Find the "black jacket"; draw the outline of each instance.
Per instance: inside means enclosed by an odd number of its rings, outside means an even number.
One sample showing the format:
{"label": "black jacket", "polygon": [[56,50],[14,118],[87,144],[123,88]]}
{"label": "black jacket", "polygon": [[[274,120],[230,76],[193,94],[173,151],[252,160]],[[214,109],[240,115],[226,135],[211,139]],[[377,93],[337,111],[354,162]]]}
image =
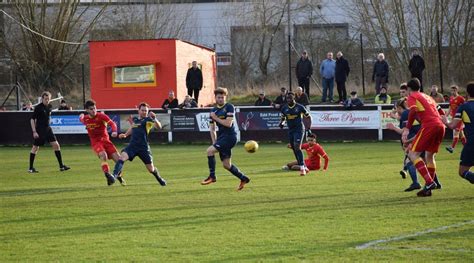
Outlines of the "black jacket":
{"label": "black jacket", "polygon": [[373,71],[372,80],[375,80],[375,77],[385,77],[388,81],[389,73],[389,66],[387,62],[385,60],[381,61],[377,60],[374,65]]}
{"label": "black jacket", "polygon": [[349,63],[348,62],[345,58],[341,56],[340,58],[336,59],[335,79],[338,82],[344,82],[346,81],[350,71]]}
{"label": "black jacket", "polygon": [[202,89],[203,82],[202,71],[198,68],[195,69],[191,68],[189,69],[188,69],[186,77],[186,85],[187,89]]}
{"label": "black jacket", "polygon": [[297,103],[302,105],[305,106],[309,105],[309,99],[306,93],[302,93],[301,96],[297,96],[296,94],[295,99],[295,100]]}
{"label": "black jacket", "polygon": [[269,99],[265,97],[262,101],[259,97],[257,100],[256,100],[254,105],[257,106],[271,106],[272,104],[271,100],[269,100]]}
{"label": "black jacket", "polygon": [[178,106],[180,109],[193,108],[197,108],[198,106],[195,100],[193,99],[192,98],[189,102],[183,101],[183,103],[182,103]]}
{"label": "black jacket", "polygon": [[412,77],[419,76],[420,76],[425,68],[425,64],[423,59],[421,56],[417,55],[416,55],[412,57],[409,62],[409,69],[412,75]]}
{"label": "black jacket", "polygon": [[279,95],[274,101],[273,103],[276,104],[282,105],[287,104],[286,96],[288,95]]}
{"label": "black jacket", "polygon": [[161,108],[165,109],[169,109],[178,108],[178,100],[176,98],[174,99],[170,102],[168,98],[163,102],[163,103],[161,107]]}
{"label": "black jacket", "polygon": [[313,67],[312,62],[308,59],[302,60],[304,59],[300,58],[296,66],[296,74],[297,78],[306,78],[311,76],[313,72]]}

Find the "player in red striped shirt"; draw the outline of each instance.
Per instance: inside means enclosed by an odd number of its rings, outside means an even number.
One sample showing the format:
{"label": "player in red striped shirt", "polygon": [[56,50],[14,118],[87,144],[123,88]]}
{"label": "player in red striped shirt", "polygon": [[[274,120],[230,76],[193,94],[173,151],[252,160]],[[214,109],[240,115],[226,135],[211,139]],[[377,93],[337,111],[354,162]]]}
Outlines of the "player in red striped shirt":
{"label": "player in red striped shirt", "polygon": [[[311,134],[307,136],[307,143],[301,144],[301,149],[306,151],[308,158],[304,160],[305,166],[308,170],[321,170],[321,157],[325,160],[323,171],[327,170],[329,162],[329,158],[327,154],[324,150],[321,145],[316,142],[316,134]],[[285,170],[293,170],[297,171],[300,170],[300,167],[296,161],[289,163],[282,168]]]}
{"label": "player in red striped shirt", "polygon": [[[421,128],[416,135],[413,141],[411,149],[409,151],[408,155],[418,171],[422,176],[426,183],[425,187],[416,194],[422,197],[427,196],[431,196],[431,190],[436,188],[437,184],[435,183],[436,171],[435,155],[438,151],[444,137],[445,131],[445,127],[442,121],[441,116],[444,112],[431,97],[419,91],[421,86],[419,80],[415,78],[407,83],[409,92],[408,105],[410,110],[407,125],[403,128],[402,139],[404,143],[407,142],[407,137],[412,126],[416,116],[421,123]],[[426,164],[420,156],[425,151]]]}
{"label": "player in red striped shirt", "polygon": [[[451,87],[451,95],[449,102],[450,105],[449,110],[449,115],[453,120],[459,106],[465,103],[465,100],[463,96],[459,95],[458,90],[458,86],[454,85],[452,86]],[[446,147],[446,150],[451,153],[453,153],[454,149],[460,138],[463,144],[463,146],[466,142],[466,138],[463,131],[464,126],[463,122],[458,122],[457,126],[454,127],[453,132],[453,140],[451,146]]]}
{"label": "player in red striped shirt", "polygon": [[[119,160],[120,156],[115,146],[110,140],[107,130],[107,126],[112,127],[112,137],[117,137],[117,126],[106,114],[97,111],[95,101],[89,99],[84,106],[88,115],[80,114],[79,119],[86,127],[91,142],[91,146],[93,150],[98,156],[102,163],[101,164],[102,170],[107,180],[108,185],[112,185],[115,179],[110,173],[110,169],[106,159],[113,159],[115,163]],[[124,179],[120,176],[116,179],[123,185],[126,184]]]}

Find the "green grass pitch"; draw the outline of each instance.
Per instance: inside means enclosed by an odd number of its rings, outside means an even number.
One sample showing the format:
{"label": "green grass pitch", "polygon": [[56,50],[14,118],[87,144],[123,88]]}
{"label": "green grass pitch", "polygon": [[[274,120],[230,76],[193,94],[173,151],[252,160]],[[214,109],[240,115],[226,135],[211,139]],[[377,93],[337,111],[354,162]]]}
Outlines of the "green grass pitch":
{"label": "green grass pitch", "polygon": [[[162,175],[168,182],[168,187],[160,187],[138,159],[125,164],[124,172],[129,186],[123,187],[117,184],[109,188],[100,170],[100,163],[88,146],[63,146],[63,159],[73,169],[59,173],[53,151],[47,146],[40,150],[35,166],[41,173],[33,175],[26,173],[29,151],[27,147],[0,147],[0,261],[235,261],[444,261],[474,262],[474,187],[457,175],[460,146],[453,155],[442,150],[438,156],[438,170],[444,188],[433,192],[431,198],[418,198],[415,193],[406,193],[402,190],[409,185],[410,179],[402,180],[399,173],[403,156],[398,142],[381,143],[322,143],[331,158],[329,172],[313,172],[302,178],[297,172],[280,171],[282,165],[294,157],[284,144],[263,144],[255,155],[246,153],[240,143],[234,150],[233,162],[253,180],[242,192],[235,191],[239,181],[218,165],[216,185],[201,186],[199,182],[207,176],[207,159],[205,155],[206,145],[156,145],[152,147],[155,163]],[[379,244],[360,250],[356,246],[372,241],[402,236],[463,222],[469,223],[443,230]]]}

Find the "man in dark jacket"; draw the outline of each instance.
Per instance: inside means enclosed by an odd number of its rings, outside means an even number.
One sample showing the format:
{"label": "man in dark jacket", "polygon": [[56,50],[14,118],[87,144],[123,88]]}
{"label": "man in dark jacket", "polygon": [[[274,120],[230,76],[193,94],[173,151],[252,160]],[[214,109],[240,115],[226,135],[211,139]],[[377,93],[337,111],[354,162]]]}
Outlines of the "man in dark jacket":
{"label": "man in dark jacket", "polygon": [[425,68],[425,63],[423,58],[419,55],[419,51],[415,49],[412,54],[412,57],[409,62],[409,68],[411,75],[412,78],[418,78],[420,82],[421,86],[420,88],[420,92],[423,92],[423,83],[422,79],[423,79],[422,75]]}
{"label": "man in dark jacket", "polygon": [[197,104],[198,101],[199,93],[202,88],[203,83],[202,70],[197,67],[197,63],[198,62],[194,61],[192,63],[192,67],[188,69],[186,77],[186,85],[188,92],[188,96],[193,96],[193,92],[194,94],[194,98]]}
{"label": "man in dark jacket", "polygon": [[287,104],[287,102],[286,98],[288,93],[286,88],[285,87],[281,87],[281,94],[277,97],[273,103],[273,105],[276,109],[280,109],[283,105]]}
{"label": "man in dark jacket", "polygon": [[311,61],[309,60],[308,55],[306,50],[303,52],[301,57],[297,63],[296,68],[296,74],[299,86],[302,87],[308,96],[310,95],[309,90],[310,79],[313,71],[313,66]]}
{"label": "man in dark jacket", "polygon": [[296,90],[295,96],[295,100],[297,103],[302,105],[305,106],[309,105],[309,99],[307,95],[307,94],[304,93],[302,87],[298,87]]}
{"label": "man in dark jacket", "polygon": [[373,70],[372,81],[375,81],[375,84],[376,94],[379,94],[382,86],[386,86],[386,83],[388,83],[389,71],[389,66],[387,62],[385,61],[385,57],[383,53],[379,53],[377,57],[377,61],[375,62]]}
{"label": "man in dark jacket", "polygon": [[336,69],[335,77],[339,99],[339,103],[346,101],[347,97],[347,93],[345,83],[349,74],[350,70],[349,64],[347,60],[343,57],[343,52],[339,51],[336,56]]}
{"label": "man in dark jacket", "polygon": [[163,101],[162,108],[165,109],[171,109],[178,108],[178,102],[177,97],[176,99],[173,91],[170,91],[169,93],[169,97]]}
{"label": "man in dark jacket", "polygon": [[270,106],[272,105],[272,101],[265,97],[265,92],[261,91],[257,100],[256,100],[254,105],[257,106]]}

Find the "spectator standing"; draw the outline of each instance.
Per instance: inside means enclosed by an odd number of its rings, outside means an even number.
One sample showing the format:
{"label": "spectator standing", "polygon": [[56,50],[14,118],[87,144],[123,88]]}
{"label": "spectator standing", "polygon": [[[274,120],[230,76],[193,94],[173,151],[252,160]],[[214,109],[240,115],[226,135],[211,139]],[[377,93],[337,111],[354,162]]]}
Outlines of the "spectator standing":
{"label": "spectator standing", "polygon": [[168,98],[164,100],[163,104],[162,104],[161,108],[166,109],[171,109],[178,108],[178,102],[177,97],[176,99],[173,91],[170,91],[169,94]]}
{"label": "spectator standing", "polygon": [[272,104],[271,100],[265,97],[265,92],[263,91],[261,91],[257,100],[256,100],[254,105],[257,106],[271,106]]}
{"label": "spectator standing", "polygon": [[303,88],[304,92],[306,93],[309,98],[310,94],[310,80],[313,70],[313,66],[311,61],[309,60],[308,55],[306,50],[304,50],[301,57],[298,61],[296,67],[296,74],[298,82],[298,85]]}
{"label": "spectator standing", "polygon": [[283,105],[287,104],[287,100],[286,99],[288,92],[286,88],[284,87],[280,88],[281,92],[279,96],[277,97],[273,103],[273,104],[276,109],[280,109]]}
{"label": "spectator standing", "polygon": [[420,82],[421,86],[420,88],[420,92],[423,92],[423,72],[425,68],[425,63],[423,58],[419,55],[419,52],[416,48],[412,53],[412,57],[409,62],[409,66],[408,67],[412,78],[418,78]]}
{"label": "spectator standing", "polygon": [[297,103],[302,105],[306,107],[308,104],[309,106],[309,99],[306,93],[303,92],[303,88],[301,87],[297,87],[295,95],[296,95],[295,100]]}
{"label": "spectator standing", "polygon": [[186,95],[184,101],[179,106],[180,109],[195,108],[197,108],[197,104],[195,100],[193,100],[193,99],[190,95]]}
{"label": "spectator standing", "polygon": [[58,110],[72,110],[72,107],[68,106],[65,100],[63,98],[60,102],[60,107],[59,105]]}
{"label": "spectator standing", "polygon": [[388,83],[389,71],[389,66],[387,62],[385,61],[385,57],[383,53],[379,53],[377,57],[377,61],[375,62],[373,70],[372,81],[375,81],[375,86],[376,94],[379,94],[382,86],[386,86],[386,83]]}
{"label": "spectator standing", "polygon": [[434,99],[436,103],[444,103],[445,101],[443,94],[439,93],[438,94],[438,89],[437,85],[432,85],[431,88],[430,92],[430,96]]}
{"label": "spectator standing", "polygon": [[380,93],[375,96],[375,104],[391,104],[391,99],[390,95],[387,94],[387,89],[386,87],[382,87],[380,91]]}
{"label": "spectator standing", "polygon": [[199,93],[202,88],[203,84],[203,80],[202,71],[197,67],[197,63],[198,62],[194,61],[192,63],[192,67],[188,69],[186,77],[186,86],[188,91],[188,95],[192,97],[194,92],[194,98],[197,104],[199,96]]}
{"label": "spectator standing", "polygon": [[347,99],[347,95],[345,83],[349,74],[350,70],[349,64],[347,60],[343,57],[343,52],[339,51],[336,56],[336,62],[335,77],[339,99],[338,102],[343,102]]}
{"label": "spectator standing", "polygon": [[328,51],[327,55],[327,59],[323,60],[320,66],[320,73],[322,77],[322,83],[323,89],[322,100],[323,104],[326,100],[328,97],[330,102],[334,102],[333,99],[333,93],[334,83],[335,73],[336,63],[334,59],[333,58],[333,53]]}

